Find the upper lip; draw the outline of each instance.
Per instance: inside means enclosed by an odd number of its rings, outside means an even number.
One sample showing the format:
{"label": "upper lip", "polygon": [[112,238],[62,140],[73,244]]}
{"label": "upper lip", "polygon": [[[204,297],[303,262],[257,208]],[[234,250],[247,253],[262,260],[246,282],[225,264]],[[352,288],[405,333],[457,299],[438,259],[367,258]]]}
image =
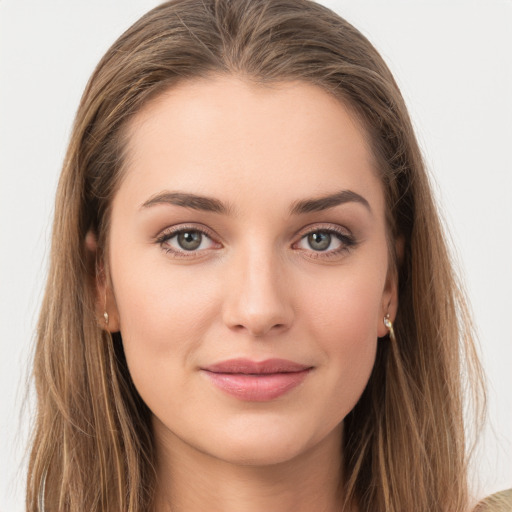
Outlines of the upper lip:
{"label": "upper lip", "polygon": [[247,374],[263,374],[284,373],[299,372],[313,368],[310,366],[283,359],[269,359],[262,361],[254,361],[242,358],[237,358],[216,363],[202,368],[204,370],[216,373]]}

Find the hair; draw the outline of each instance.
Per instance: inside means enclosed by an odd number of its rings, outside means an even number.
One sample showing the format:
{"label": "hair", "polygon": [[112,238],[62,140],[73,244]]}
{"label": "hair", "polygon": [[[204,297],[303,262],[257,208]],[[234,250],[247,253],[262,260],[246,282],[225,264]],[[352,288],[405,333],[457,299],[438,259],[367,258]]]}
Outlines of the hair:
{"label": "hair", "polygon": [[96,283],[101,267],[86,248],[85,239],[90,230],[97,236],[100,261],[106,252],[111,204],[123,176],[128,123],[141,108],[162,92],[185,81],[225,74],[263,85],[297,80],[318,86],[350,107],[357,115],[371,145],[386,198],[389,237],[404,244],[400,255],[390,251],[399,284],[399,307],[395,323],[396,343],[385,337],[379,344],[374,369],[363,395],[344,421],[343,451],[345,504],[356,505],[358,512],[439,511],[466,511],[468,506],[467,453],[464,420],[465,399],[481,396],[481,372],[475,351],[473,331],[464,296],[457,281],[419,147],[400,91],[384,61],[368,40],[349,23],[325,7],[308,0],[176,0],[162,4],[142,17],[115,42],[95,69],[79,105],[57,192],[49,273],[38,326],[33,366],[38,406],[28,473],[27,506],[28,511],[147,511],[152,505],[156,482],[150,414],[131,381],[123,351],[121,334],[110,334],[98,324]]}

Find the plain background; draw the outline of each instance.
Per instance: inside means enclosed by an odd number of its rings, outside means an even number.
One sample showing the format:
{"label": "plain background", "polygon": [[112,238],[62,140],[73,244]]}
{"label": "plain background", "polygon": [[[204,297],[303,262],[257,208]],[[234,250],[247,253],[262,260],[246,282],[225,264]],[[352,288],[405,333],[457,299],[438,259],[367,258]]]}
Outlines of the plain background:
{"label": "plain background", "polygon": [[[460,263],[474,312],[489,389],[489,424],[482,439],[474,470],[477,496],[512,487],[512,205],[512,56],[512,0],[326,0],[322,1],[354,24],[372,41],[391,67],[406,99]],[[0,421],[0,512],[22,512],[25,473],[24,458],[29,414],[22,415],[23,406],[31,406],[25,392],[31,346],[46,271],[54,193],[71,125],[83,88],[97,61],[121,32],[158,1],[143,0],[0,0]]]}

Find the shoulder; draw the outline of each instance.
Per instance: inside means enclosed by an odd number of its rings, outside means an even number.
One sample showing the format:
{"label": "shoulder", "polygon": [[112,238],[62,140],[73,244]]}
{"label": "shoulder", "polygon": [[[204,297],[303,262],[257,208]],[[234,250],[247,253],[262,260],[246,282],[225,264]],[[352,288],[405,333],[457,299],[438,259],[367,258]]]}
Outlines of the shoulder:
{"label": "shoulder", "polygon": [[492,495],[479,502],[475,508],[474,508],[473,512],[512,512],[512,489],[508,489]]}

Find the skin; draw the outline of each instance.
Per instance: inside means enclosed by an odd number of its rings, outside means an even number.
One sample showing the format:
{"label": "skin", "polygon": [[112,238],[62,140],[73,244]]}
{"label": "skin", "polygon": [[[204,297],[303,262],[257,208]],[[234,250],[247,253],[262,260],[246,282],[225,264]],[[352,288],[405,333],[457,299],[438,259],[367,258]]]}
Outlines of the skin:
{"label": "skin", "polygon": [[[382,317],[396,312],[396,281],[389,269],[384,193],[362,128],[344,105],[316,86],[293,82],[262,87],[229,75],[181,84],[159,96],[138,113],[129,126],[127,170],[113,203],[109,247],[110,289],[99,287],[101,318],[106,294],[110,331],[121,331],[129,370],[140,395],[152,411],[157,454],[158,489],[155,510],[193,511],[339,511],[341,496],[337,489],[342,461],[341,444],[343,420],[362,394],[373,367],[378,339],[387,333]],[[283,358],[313,367],[303,382],[288,393],[266,402],[240,400],[216,388],[200,369],[207,365],[237,357],[260,361],[271,358]],[[221,213],[161,202],[146,204],[164,191],[197,194],[223,201],[230,211]],[[289,212],[297,201],[326,196],[348,189],[368,202],[351,201],[324,210],[298,214]],[[170,231],[185,227],[202,241],[196,250],[183,249]],[[342,239],[333,234],[325,250],[307,235],[313,232],[325,241],[326,230],[339,230]],[[197,234],[194,229],[206,230],[207,236]]]}

